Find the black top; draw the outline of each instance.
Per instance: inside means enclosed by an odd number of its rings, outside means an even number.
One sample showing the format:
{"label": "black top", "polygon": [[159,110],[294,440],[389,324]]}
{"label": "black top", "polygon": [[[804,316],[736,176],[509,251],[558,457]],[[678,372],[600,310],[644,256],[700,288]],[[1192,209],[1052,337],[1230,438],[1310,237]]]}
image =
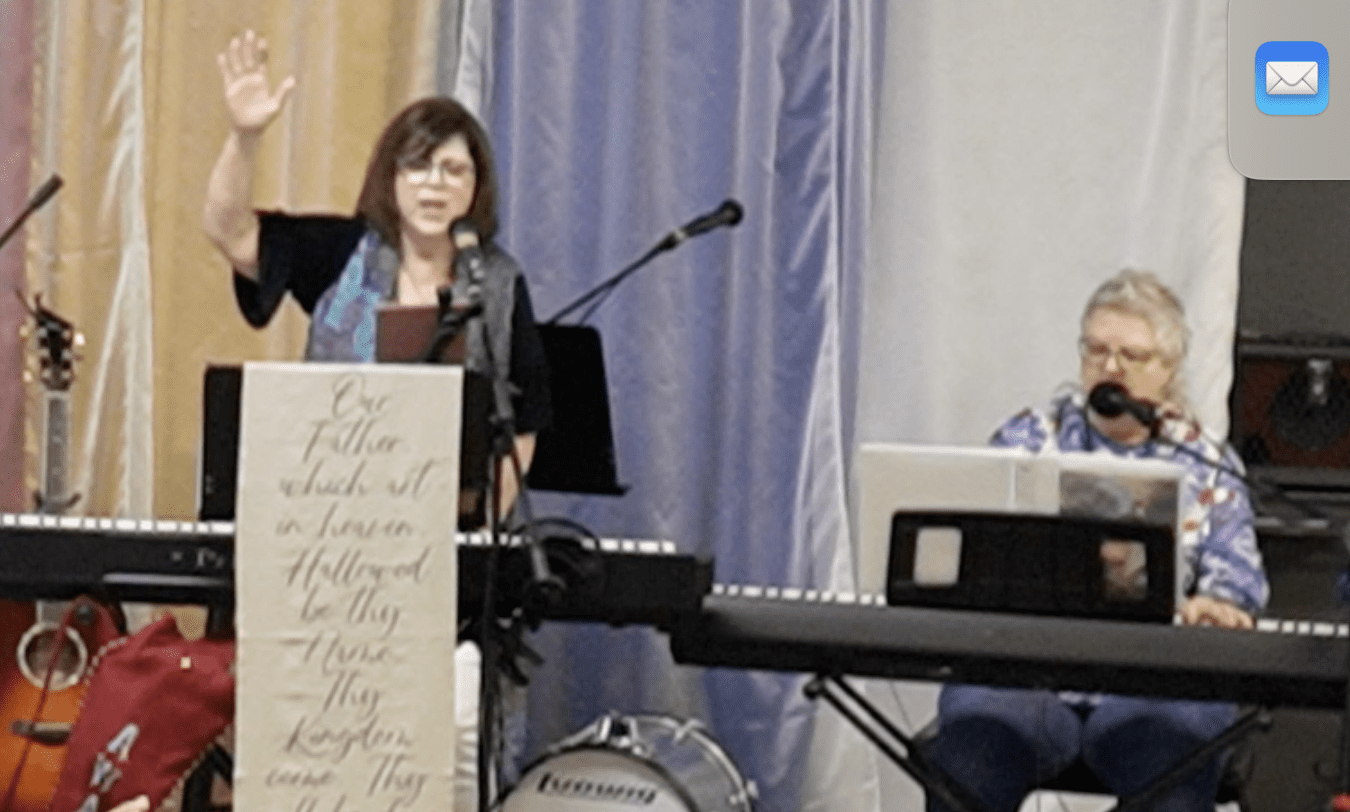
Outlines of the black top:
{"label": "black top", "polygon": [[[318,299],[338,277],[369,227],[361,219],[336,216],[296,216],[273,212],[261,212],[257,282],[236,273],[234,278],[237,303],[248,323],[259,328],[268,323],[288,290],[306,313],[311,313]],[[537,331],[526,279],[518,275],[515,287],[509,379],[514,391],[512,397],[517,434],[536,433],[548,425],[552,416],[547,360]]]}

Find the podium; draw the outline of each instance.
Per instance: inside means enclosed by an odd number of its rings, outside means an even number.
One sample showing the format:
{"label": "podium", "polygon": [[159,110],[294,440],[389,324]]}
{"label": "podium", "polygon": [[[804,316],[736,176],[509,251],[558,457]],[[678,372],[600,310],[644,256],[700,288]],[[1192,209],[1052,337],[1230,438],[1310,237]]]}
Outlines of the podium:
{"label": "podium", "polygon": [[[553,422],[539,434],[534,459],[525,482],[530,489],[602,495],[623,495],[628,489],[617,481],[617,469],[601,337],[593,327],[566,325],[539,325],[538,329],[549,366]],[[233,520],[237,479],[241,377],[241,367],[236,364],[209,365],[204,374],[203,411],[199,489],[199,519],[204,520]],[[465,416],[485,414],[487,392],[469,382],[466,394]],[[486,437],[479,431],[463,439],[464,454],[486,459]]]}

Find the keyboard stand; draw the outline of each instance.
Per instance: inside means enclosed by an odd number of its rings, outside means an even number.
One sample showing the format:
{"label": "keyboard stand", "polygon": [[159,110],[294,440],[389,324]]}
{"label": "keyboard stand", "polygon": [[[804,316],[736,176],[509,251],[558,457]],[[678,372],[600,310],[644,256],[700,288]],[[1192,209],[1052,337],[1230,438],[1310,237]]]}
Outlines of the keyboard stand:
{"label": "keyboard stand", "polygon": [[[988,812],[988,808],[973,797],[965,787],[924,757],[912,738],[905,735],[870,702],[838,675],[818,674],[803,687],[804,694],[811,700],[824,699],[884,754],[952,812]],[[896,748],[897,743],[904,751]]]}
{"label": "keyboard stand", "polygon": [[1272,721],[1269,711],[1262,707],[1255,707],[1245,712],[1230,726],[1215,738],[1198,747],[1167,772],[1160,776],[1138,794],[1121,800],[1111,812],[1133,812],[1151,807],[1153,803],[1201,768],[1220,751],[1240,741],[1258,729],[1264,731],[1270,728]]}
{"label": "keyboard stand", "polygon": [[[913,739],[905,735],[868,700],[837,675],[817,674],[803,689],[809,699],[823,698],[891,760],[952,812],[988,812],[987,808],[961,784],[925,758]],[[1257,707],[1243,713],[1230,727],[1213,739],[1197,748],[1138,794],[1122,799],[1110,812],[1135,812],[1146,809],[1207,763],[1215,754],[1256,731],[1269,729],[1272,722],[1268,709]],[[903,752],[896,748],[895,743],[903,747]]]}

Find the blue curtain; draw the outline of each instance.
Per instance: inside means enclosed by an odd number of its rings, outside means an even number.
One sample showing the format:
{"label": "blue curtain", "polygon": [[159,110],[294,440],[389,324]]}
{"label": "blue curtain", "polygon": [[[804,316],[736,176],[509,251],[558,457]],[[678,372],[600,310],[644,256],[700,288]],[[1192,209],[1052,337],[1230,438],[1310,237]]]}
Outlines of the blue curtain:
{"label": "blue curtain", "polygon": [[[733,198],[744,206],[743,222],[687,242],[627,280],[589,320],[603,335],[620,478],[632,488],[621,498],[536,494],[536,514],[569,516],[605,536],[671,539],[682,552],[713,557],[717,581],[848,589],[852,579],[844,489],[868,191],[874,32],[881,32],[879,3],[865,1],[703,0],[648,2],[625,0],[497,0],[492,16],[490,85],[481,110],[496,149],[503,208],[501,243],[523,263],[541,319],[643,254],[672,228]],[[762,810],[797,810],[815,710],[801,695],[801,677],[673,666],[665,637],[652,630],[552,625],[531,640],[547,660],[530,685],[526,755],[534,754],[610,709],[701,717],[746,775],[758,782]]]}

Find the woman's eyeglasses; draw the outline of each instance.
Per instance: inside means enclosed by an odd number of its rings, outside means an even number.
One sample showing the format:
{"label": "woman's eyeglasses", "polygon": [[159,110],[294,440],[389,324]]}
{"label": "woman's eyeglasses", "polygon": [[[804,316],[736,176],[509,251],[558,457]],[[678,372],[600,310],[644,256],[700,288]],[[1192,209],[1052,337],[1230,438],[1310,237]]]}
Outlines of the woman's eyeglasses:
{"label": "woman's eyeglasses", "polygon": [[1157,351],[1130,347],[1111,348],[1108,344],[1085,337],[1079,339],[1080,358],[1097,366],[1105,366],[1108,359],[1114,357],[1121,369],[1140,370],[1160,356]]}
{"label": "woman's eyeglasses", "polygon": [[407,180],[414,185],[429,185],[433,183],[461,183],[472,179],[475,175],[474,169],[470,164],[443,162],[435,164],[425,160],[418,160],[400,164],[400,170],[404,173]]}

